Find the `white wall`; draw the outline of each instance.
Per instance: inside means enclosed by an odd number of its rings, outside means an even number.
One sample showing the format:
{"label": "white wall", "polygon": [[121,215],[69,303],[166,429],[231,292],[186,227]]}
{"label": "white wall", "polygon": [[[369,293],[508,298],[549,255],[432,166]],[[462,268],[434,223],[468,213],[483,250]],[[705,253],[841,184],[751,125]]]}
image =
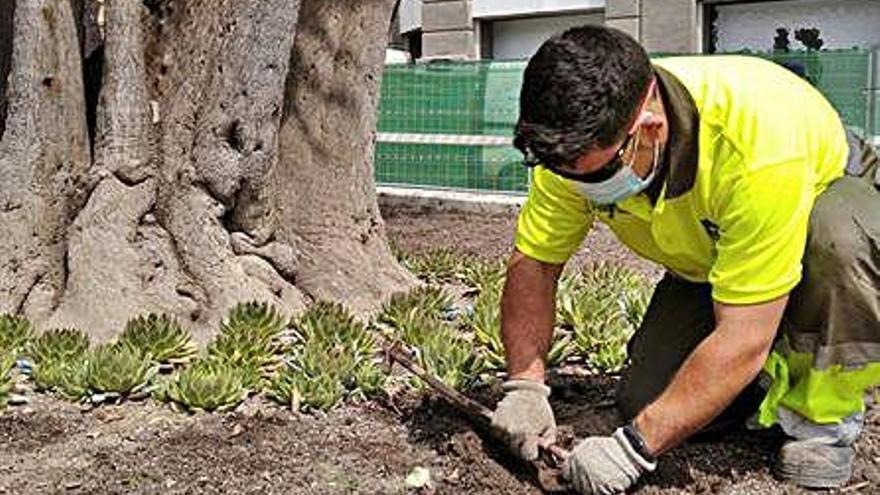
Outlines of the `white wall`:
{"label": "white wall", "polygon": [[472,9],[473,18],[493,18],[526,15],[533,15],[541,13],[553,13],[571,11],[580,11],[605,8],[605,0],[473,0]]}
{"label": "white wall", "polygon": [[604,24],[604,13],[600,12],[593,14],[589,14],[532,18],[498,21],[493,22],[492,29],[493,38],[492,42],[493,58],[498,59],[522,59],[531,57],[543,42],[551,36],[568,28],[586,24]]}
{"label": "white wall", "polygon": [[400,33],[406,33],[422,27],[422,0],[402,0],[399,7],[400,29]]}
{"label": "white wall", "polygon": [[835,49],[846,49],[854,46],[867,47],[880,45],[880,0],[788,0],[775,2],[723,5],[717,6],[718,16],[716,23],[718,38],[717,51],[735,51],[745,48],[756,50],[772,50],[776,28],[783,27],[789,29],[792,49],[804,48],[794,39],[794,29],[812,27],[821,29],[821,37],[825,42],[822,48]]}

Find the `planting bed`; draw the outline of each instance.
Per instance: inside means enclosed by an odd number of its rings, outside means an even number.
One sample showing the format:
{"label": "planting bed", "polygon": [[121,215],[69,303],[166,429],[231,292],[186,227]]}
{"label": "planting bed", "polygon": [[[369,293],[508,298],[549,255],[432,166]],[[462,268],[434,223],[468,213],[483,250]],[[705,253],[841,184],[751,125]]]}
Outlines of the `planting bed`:
{"label": "planting bed", "polygon": [[[471,424],[442,400],[395,386],[387,393],[367,402],[352,403],[325,413],[303,414],[291,412],[260,398],[251,398],[232,413],[184,415],[151,400],[88,410],[44,394],[31,394],[31,404],[0,410],[0,494],[46,493],[207,493],[373,494],[382,493],[517,494],[540,493],[532,473],[491,443],[484,443]],[[718,494],[810,493],[776,482],[769,472],[775,440],[743,432],[733,432],[720,438],[686,445],[663,458],[657,472],[647,477],[633,493]],[[386,216],[389,236],[404,253],[416,253],[443,246],[488,260],[507,256],[514,225],[513,216],[442,214],[396,215],[392,212]],[[553,376],[553,404],[559,423],[578,436],[609,433],[620,422],[614,409],[609,407],[615,376],[583,376],[577,373]],[[870,410],[867,431],[858,445],[859,456],[855,476],[846,493],[880,493],[880,441],[877,434],[880,416]],[[621,262],[656,279],[660,272],[620,248],[604,228],[595,230],[577,259],[608,259]],[[405,479],[417,466],[428,469],[432,483],[419,489],[407,488]],[[497,384],[477,388],[469,394],[489,406],[500,398]]]}

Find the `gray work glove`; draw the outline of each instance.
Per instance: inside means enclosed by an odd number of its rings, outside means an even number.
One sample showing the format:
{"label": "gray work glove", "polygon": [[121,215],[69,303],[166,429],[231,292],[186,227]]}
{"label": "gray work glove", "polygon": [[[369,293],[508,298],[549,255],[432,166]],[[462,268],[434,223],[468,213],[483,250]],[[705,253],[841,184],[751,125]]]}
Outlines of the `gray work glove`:
{"label": "gray work glove", "polygon": [[609,495],[623,493],[635,483],[642,474],[653,471],[656,467],[656,462],[649,462],[638,454],[624,435],[622,428],[618,428],[610,437],[591,437],[584,440],[574,449],[563,467],[563,477],[569,481],[579,493],[586,495]]}
{"label": "gray work glove", "polygon": [[556,425],[554,416],[548,400],[550,393],[550,388],[541,383],[528,380],[511,380],[504,383],[502,387],[506,394],[502,401],[497,405],[492,417],[492,426],[501,433],[512,452],[525,460],[530,461],[537,459],[539,438],[551,443],[556,441]]}

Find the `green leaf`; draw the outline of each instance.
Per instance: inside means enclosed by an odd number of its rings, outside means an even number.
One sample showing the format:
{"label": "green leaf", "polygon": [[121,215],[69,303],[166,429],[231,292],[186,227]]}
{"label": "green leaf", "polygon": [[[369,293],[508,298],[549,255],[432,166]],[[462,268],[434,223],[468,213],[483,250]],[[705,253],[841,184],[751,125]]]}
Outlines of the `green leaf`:
{"label": "green leaf", "polygon": [[31,338],[33,333],[33,328],[30,322],[25,318],[9,314],[2,314],[0,317],[0,352],[7,352],[13,354],[15,358]]}
{"label": "green leaf", "polygon": [[180,325],[177,320],[165,314],[159,315],[151,313],[131,319],[126,326],[118,341],[129,344],[145,353],[155,362],[164,364],[168,363],[175,364],[185,363],[193,359],[197,353],[197,348],[189,332]]}
{"label": "green leaf", "polygon": [[15,357],[10,353],[0,354],[0,408],[5,407],[9,399],[9,397],[13,389],[15,381]]}
{"label": "green leaf", "polygon": [[72,361],[79,359],[86,354],[90,346],[89,337],[83,332],[77,329],[51,329],[44,332],[30,343],[25,353],[37,367],[43,364],[54,364]]}

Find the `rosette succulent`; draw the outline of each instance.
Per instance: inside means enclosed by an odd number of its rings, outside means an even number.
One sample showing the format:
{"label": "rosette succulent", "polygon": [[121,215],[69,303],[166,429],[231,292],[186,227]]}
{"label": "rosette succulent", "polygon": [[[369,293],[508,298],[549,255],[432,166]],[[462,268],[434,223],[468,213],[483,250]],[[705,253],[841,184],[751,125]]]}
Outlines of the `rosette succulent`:
{"label": "rosette succulent", "polygon": [[341,305],[335,303],[317,302],[291,324],[300,338],[290,351],[287,365],[272,382],[269,388],[269,396],[280,403],[299,409],[329,409],[351,396],[363,397],[376,393],[384,386],[386,375],[376,361],[378,347],[369,329]]}
{"label": "rosette succulent", "polygon": [[39,390],[53,390],[57,389],[71,398],[77,399],[87,394],[83,390],[87,388],[86,374],[83,370],[90,345],[88,336],[80,330],[74,329],[52,329],[44,332],[29,343],[24,354],[34,363],[32,377]]}
{"label": "rosette succulent", "polygon": [[557,299],[557,325],[573,333],[573,345],[575,353],[583,357],[587,365],[597,371],[615,371],[621,368],[626,360],[626,343],[640,323],[651,297],[651,286],[645,278],[622,265],[609,263],[598,263],[584,267],[580,272],[566,274],[560,281]]}
{"label": "rosette succulent", "polygon": [[380,324],[387,326],[404,335],[404,340],[408,340],[407,335],[419,333],[418,327],[425,325],[427,320],[443,318],[443,311],[452,306],[452,296],[442,288],[434,286],[421,286],[407,292],[395,293],[383,307],[377,318]]}
{"label": "rosette succulent", "polygon": [[[245,370],[258,370],[261,377],[269,377],[279,365],[281,346],[279,337],[286,323],[275,308],[266,303],[247,302],[237,305],[230,312],[226,321],[222,324],[220,332],[207,349],[209,356]],[[261,380],[257,379],[254,383],[248,385],[258,388]]]}
{"label": "rosette succulent", "polygon": [[222,411],[229,410],[237,406],[247,396],[247,390],[240,368],[216,358],[204,358],[196,361],[184,368],[175,379],[171,380],[167,385],[163,395],[183,409],[193,412],[202,411]]}
{"label": "rosette succulent", "polygon": [[320,373],[315,376],[310,376],[293,367],[285,367],[269,387],[268,394],[271,399],[294,410],[305,410],[314,409],[327,410],[333,408],[343,400],[345,393],[345,388],[335,373],[325,372]]}
{"label": "rosette succulent", "polygon": [[[432,320],[423,328],[418,340],[409,344],[416,349],[417,357],[422,367],[430,374],[436,377],[454,389],[465,389],[474,384],[486,367],[484,360],[475,352],[471,343],[464,340],[457,331],[442,321]],[[418,387],[424,386],[421,382],[414,380],[413,384]]]}
{"label": "rosette succulent", "polygon": [[154,361],[161,364],[180,364],[188,362],[194,358],[198,350],[189,332],[182,327],[177,320],[167,315],[150,314],[131,319],[127,324],[119,340],[140,350]]}
{"label": "rosette succulent", "polygon": [[83,332],[77,329],[69,328],[65,329],[51,329],[44,332],[31,342],[25,354],[38,365],[45,362],[68,361],[82,357],[88,350],[90,346],[89,337]]}
{"label": "rosette succulent", "polygon": [[140,391],[147,386],[157,370],[157,368],[141,350],[127,343],[119,342],[100,346],[88,354],[87,361],[88,384],[90,391],[104,393],[116,393],[124,396]]}
{"label": "rosette succulent", "polygon": [[33,334],[33,328],[30,322],[25,318],[9,314],[2,314],[0,317],[0,352],[7,352],[13,354],[16,358],[18,353],[22,350]]}
{"label": "rosette succulent", "polygon": [[374,338],[365,325],[359,321],[341,304],[323,301],[319,301],[314,304],[294,322],[293,326],[303,341],[321,343],[331,347],[338,347],[357,357],[374,355],[378,349]]}
{"label": "rosette succulent", "polygon": [[462,268],[460,257],[453,250],[446,248],[438,248],[426,252],[413,255],[406,257],[402,262],[410,271],[418,277],[428,282],[435,283],[439,283],[453,281],[460,276]]}

